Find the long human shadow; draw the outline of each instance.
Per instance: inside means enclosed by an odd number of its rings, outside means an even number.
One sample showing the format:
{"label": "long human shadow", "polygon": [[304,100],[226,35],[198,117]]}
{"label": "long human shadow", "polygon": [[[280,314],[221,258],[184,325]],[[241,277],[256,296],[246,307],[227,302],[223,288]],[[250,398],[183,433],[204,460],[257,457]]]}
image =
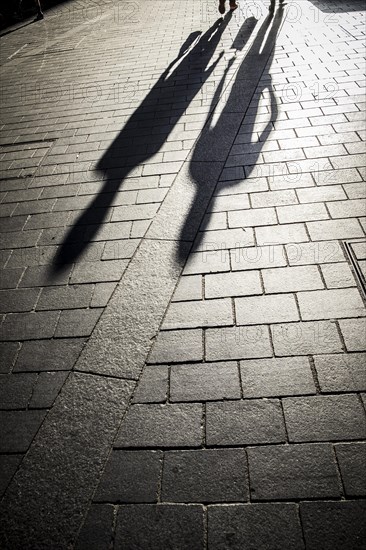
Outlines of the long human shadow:
{"label": "long human shadow", "polygon": [[[203,218],[207,204],[208,187],[209,183],[206,178],[202,163],[213,161],[212,151],[219,155],[221,147],[223,151],[222,161],[226,159],[229,150],[249,106],[253,107],[253,113],[257,112],[262,92],[267,89],[270,96],[270,114],[268,122],[260,134],[258,142],[250,153],[250,166],[245,166],[245,177],[249,176],[273,127],[272,123],[277,119],[278,111],[276,99],[272,89],[271,77],[266,67],[270,67],[273,58],[276,39],[283,19],[283,5],[282,1],[275,14],[270,11],[267,17],[262,24],[254,40],[236,74],[230,92],[214,126],[211,128],[212,115],[210,115],[196,144],[190,160],[189,172],[196,186],[193,202],[180,234],[180,244],[177,254],[177,261],[183,261],[186,254],[184,243],[189,240],[192,233],[192,225]],[[210,216],[208,212],[202,221],[191,252],[198,250],[202,241],[205,229],[209,222]],[[228,116],[237,113],[238,118],[237,129],[233,131],[228,130]],[[248,136],[252,136],[254,132],[255,116],[252,116],[247,126]],[[220,182],[220,189],[242,183],[243,179],[234,181]],[[225,76],[224,74],[216,92],[221,93]],[[216,106],[218,97],[214,97],[212,103]],[[224,143],[225,136],[230,144]]]}
{"label": "long human shadow", "polygon": [[[138,166],[147,162],[153,155],[157,154],[167,139],[197,93],[215,69],[224,52],[223,52],[209,65],[211,59],[219,43],[221,37],[231,18],[230,12],[224,18],[220,18],[203,34],[199,31],[191,33],[180,49],[179,53],[166,69],[138,107],[128,120],[121,131],[98,162],[95,170],[105,182],[100,191],[94,198],[86,210],[84,210],[66,235],[53,260],[52,269],[54,273],[62,270],[64,266],[76,260],[92,240],[105,220],[114,198],[127,176],[131,175]],[[164,114],[164,110],[168,119],[174,115],[174,123],[167,123]]]}

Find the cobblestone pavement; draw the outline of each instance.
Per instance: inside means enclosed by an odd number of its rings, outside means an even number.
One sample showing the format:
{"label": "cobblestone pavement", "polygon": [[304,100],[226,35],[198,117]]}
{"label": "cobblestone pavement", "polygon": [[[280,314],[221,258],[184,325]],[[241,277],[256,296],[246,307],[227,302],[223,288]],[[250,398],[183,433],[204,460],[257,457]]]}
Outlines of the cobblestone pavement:
{"label": "cobblestone pavement", "polygon": [[356,0],[298,0],[276,5],[271,15],[267,3],[240,1],[239,9],[218,19],[217,0],[103,0],[98,3],[66,2],[46,12],[45,20],[4,31],[1,40],[2,90],[0,169],[1,288],[0,293],[0,433],[1,548],[8,549],[233,549],[362,549],[365,544],[365,337],[365,152],[364,3]]}

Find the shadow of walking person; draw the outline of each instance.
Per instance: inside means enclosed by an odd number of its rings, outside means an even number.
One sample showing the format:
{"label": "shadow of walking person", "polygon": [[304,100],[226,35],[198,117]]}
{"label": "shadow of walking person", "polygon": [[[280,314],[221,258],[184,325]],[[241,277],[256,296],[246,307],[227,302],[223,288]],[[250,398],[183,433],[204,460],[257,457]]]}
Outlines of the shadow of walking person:
{"label": "shadow of walking person", "polygon": [[[199,31],[193,32],[182,46],[176,58],[170,64],[136,110],[130,117],[121,131],[97,163],[96,172],[101,174],[104,180],[103,188],[82,213],[66,235],[64,240],[53,260],[53,272],[61,271],[65,265],[75,261],[91,242],[106,218],[115,196],[125,178],[132,175],[137,167],[145,163],[158,152],[167,139],[195,96],[210,76],[223,55],[223,52],[209,65],[211,59],[219,43],[221,37],[231,18],[229,12],[225,17],[217,20],[212,27],[203,34]],[[166,117],[172,117],[172,109],[174,109],[174,123],[166,124]]]}
{"label": "shadow of walking person", "polygon": [[[246,161],[247,153],[243,153],[241,163],[245,168],[246,178],[250,174],[278,115],[277,103],[272,88],[270,75],[268,71],[271,65],[277,35],[280,28],[283,16],[283,4],[277,10],[275,18],[271,11],[260,27],[254,40],[236,74],[228,96],[224,103],[221,99],[216,110],[208,119],[191,155],[189,170],[191,178],[196,186],[195,195],[188,215],[181,230],[179,251],[177,261],[182,262],[186,255],[184,242],[192,239],[192,226],[197,225],[197,220],[201,221],[207,207],[213,191],[212,182],[208,182],[202,164],[220,160],[225,162],[250,104],[254,113],[258,110],[260,98],[263,91],[267,88],[270,98],[270,112],[267,123],[260,134],[258,142],[251,147],[250,156],[250,163]],[[204,231],[209,222],[210,216],[208,212],[200,226],[191,252],[211,249],[213,236],[211,231],[208,236]],[[230,186],[236,185],[243,180],[227,181],[220,182],[220,190]],[[254,135],[255,115],[247,126],[248,135]],[[217,89],[216,95],[222,92],[225,74]],[[217,104],[217,97],[213,97],[213,104]],[[238,210],[242,206],[238,202]]]}

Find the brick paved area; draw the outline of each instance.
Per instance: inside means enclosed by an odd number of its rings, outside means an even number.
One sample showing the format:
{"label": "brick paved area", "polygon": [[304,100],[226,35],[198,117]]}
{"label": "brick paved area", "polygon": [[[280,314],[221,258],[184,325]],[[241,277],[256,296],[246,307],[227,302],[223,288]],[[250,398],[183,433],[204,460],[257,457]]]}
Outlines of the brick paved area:
{"label": "brick paved area", "polygon": [[299,0],[277,5],[271,17],[266,3],[241,1],[239,9],[219,20],[215,0],[103,0],[94,5],[75,0],[49,10],[44,21],[8,30],[1,39],[2,91],[0,170],[0,358],[0,480],[3,548],[150,549],[355,549],[364,548],[366,399],[364,279],[366,275],[364,5],[358,1]]}

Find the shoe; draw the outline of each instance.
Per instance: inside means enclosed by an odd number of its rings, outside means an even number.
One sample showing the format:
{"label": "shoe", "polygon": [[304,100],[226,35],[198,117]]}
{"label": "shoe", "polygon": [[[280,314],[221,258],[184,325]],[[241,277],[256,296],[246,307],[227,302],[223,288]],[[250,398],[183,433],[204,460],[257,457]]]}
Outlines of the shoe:
{"label": "shoe", "polygon": [[39,12],[37,15],[37,16],[34,21],[44,20],[42,19],[44,19],[44,15],[43,12]]}
{"label": "shoe", "polygon": [[224,14],[226,10],[225,5],[225,1],[227,0],[220,0],[219,6],[218,9],[220,14]]}
{"label": "shoe", "polygon": [[231,2],[230,5],[230,11],[234,11],[238,8],[238,4],[235,2]]}

